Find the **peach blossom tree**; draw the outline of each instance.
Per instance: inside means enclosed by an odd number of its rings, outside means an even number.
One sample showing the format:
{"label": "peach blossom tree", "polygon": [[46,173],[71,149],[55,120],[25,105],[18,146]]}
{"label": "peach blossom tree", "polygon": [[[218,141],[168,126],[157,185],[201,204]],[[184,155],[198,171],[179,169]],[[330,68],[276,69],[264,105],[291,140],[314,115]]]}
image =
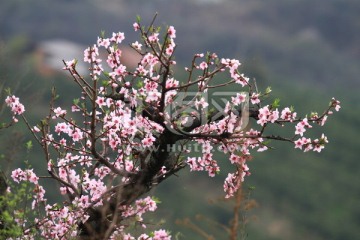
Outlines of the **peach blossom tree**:
{"label": "peach blossom tree", "polygon": [[[181,71],[175,60],[176,30],[172,25],[161,29],[154,26],[154,20],[146,28],[138,19],[133,26],[140,36],[139,40],[130,44],[133,51],[141,59],[136,67],[126,66],[121,59],[125,36],[123,32],[113,33],[111,37],[100,36],[95,44],[85,49],[83,61],[88,65],[89,75],[83,76],[77,70],[78,60],[64,61],[64,67],[78,87],[80,95],[69,108],[62,108],[56,105],[56,92],[52,96],[49,114],[37,124],[31,124],[25,117],[25,108],[16,96],[10,95],[5,99],[13,114],[13,122],[20,118],[24,121],[43,150],[48,176],[38,176],[35,169],[15,169],[10,176],[16,182],[30,182],[33,186],[32,210],[39,214],[33,219],[15,219],[23,230],[21,239],[34,239],[36,235],[46,239],[171,239],[170,232],[160,229],[148,232],[143,217],[144,213],[156,211],[158,200],[148,192],[179,170],[206,171],[211,178],[220,172],[219,161],[228,161],[233,167],[233,171],[228,173],[223,185],[225,198],[230,198],[237,192],[250,172],[247,162],[255,151],[262,152],[270,148],[269,140],[288,142],[302,151],[321,151],[328,141],[324,134],[314,139],[306,137],[306,133],[315,125],[324,126],[329,115],[340,109],[340,102],[333,98],[322,114],[314,113],[300,117],[292,107],[280,107],[278,100],[267,104],[270,88],[261,93],[254,82],[239,71],[239,60],[218,57],[215,53],[198,53],[194,55],[189,65],[183,69],[183,77],[177,79],[174,71]],[[55,180],[64,199],[54,204],[47,203],[45,188],[42,183],[49,177]],[[290,136],[268,134],[267,128],[274,124],[292,129],[294,133]],[[129,229],[135,223],[143,227],[143,232],[136,235]],[[215,149],[224,156],[219,159],[214,156]],[[190,147],[197,146],[197,153]]]}

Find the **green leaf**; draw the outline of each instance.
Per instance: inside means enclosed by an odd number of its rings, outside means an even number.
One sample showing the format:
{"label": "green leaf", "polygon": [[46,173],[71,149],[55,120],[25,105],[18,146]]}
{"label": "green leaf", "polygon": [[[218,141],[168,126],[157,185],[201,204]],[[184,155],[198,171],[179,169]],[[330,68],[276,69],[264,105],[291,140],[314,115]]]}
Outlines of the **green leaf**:
{"label": "green leaf", "polygon": [[109,85],[109,81],[107,80],[102,80],[102,86],[105,87]]}
{"label": "green leaf", "polygon": [[270,94],[268,93],[272,92],[272,90],[270,86],[266,88],[265,93],[266,94]]}
{"label": "green leaf", "polygon": [[318,114],[317,112],[311,112],[310,114],[310,118],[312,118],[319,115]]}
{"label": "green leaf", "polygon": [[274,108],[278,108],[280,105],[280,99],[278,98],[276,98],[271,105],[273,109]]}
{"label": "green leaf", "polygon": [[136,86],[139,88],[143,87],[144,83],[143,85],[143,82],[139,81],[140,82],[137,82]]}
{"label": "green leaf", "polygon": [[160,199],[154,196],[151,197],[151,198],[154,202],[158,204],[161,203]]}
{"label": "green leaf", "polygon": [[103,70],[103,74],[107,77],[110,77],[110,74],[108,72],[104,71]]}
{"label": "green leaf", "polygon": [[207,50],[205,57],[206,61],[208,61],[210,59],[211,53],[208,51]]}
{"label": "green leaf", "polygon": [[26,144],[26,148],[27,150],[31,150],[33,146],[33,144],[31,140],[29,140]]}
{"label": "green leaf", "polygon": [[100,36],[101,38],[105,38],[105,31],[103,30],[101,30]]}
{"label": "green leaf", "polygon": [[136,22],[139,23],[140,23],[141,19],[140,15],[136,15]]}
{"label": "green leaf", "polygon": [[41,119],[41,125],[43,126],[47,126],[48,124],[48,120],[47,119],[43,119],[42,121]]}
{"label": "green leaf", "polygon": [[76,105],[78,105],[80,100],[78,97],[77,99],[73,99],[73,103]]}
{"label": "green leaf", "polygon": [[5,91],[7,95],[11,95],[11,89],[9,88],[5,88],[4,91]]}

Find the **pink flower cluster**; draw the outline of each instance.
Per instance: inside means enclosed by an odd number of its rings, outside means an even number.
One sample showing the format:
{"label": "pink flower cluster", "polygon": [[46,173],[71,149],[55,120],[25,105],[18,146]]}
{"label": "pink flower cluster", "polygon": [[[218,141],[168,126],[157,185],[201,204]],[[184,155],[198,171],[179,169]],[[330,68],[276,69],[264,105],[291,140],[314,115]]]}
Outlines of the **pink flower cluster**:
{"label": "pink flower cluster", "polygon": [[278,109],[273,109],[268,106],[270,105],[267,105],[259,109],[259,113],[258,117],[259,119],[257,122],[259,125],[264,126],[265,124],[269,122],[274,123],[275,121],[279,119],[279,113]]}
{"label": "pink flower cluster", "polygon": [[242,180],[245,175],[245,173],[241,173],[241,175],[239,178],[239,172],[235,172],[237,173],[228,173],[228,175],[224,182],[224,186],[223,186],[225,193],[226,193],[225,198],[229,198],[233,196],[237,192],[241,185]]}
{"label": "pink flower cluster", "polygon": [[123,208],[122,216],[127,218],[130,217],[134,217],[136,216],[137,221],[141,222],[142,220],[142,215],[147,212],[154,212],[157,208],[157,204],[155,200],[148,196],[147,198],[136,200],[135,205],[136,206],[124,206]]}
{"label": "pink flower cluster", "polygon": [[33,169],[29,169],[23,170],[19,168],[12,171],[11,177],[15,182],[19,183],[24,181],[25,182],[29,182],[33,184],[34,186],[33,190],[33,194],[32,209],[34,209],[42,203],[46,203],[45,194],[45,189],[38,183],[39,179],[39,177],[34,173]]}
{"label": "pink flower cluster", "polygon": [[34,184],[38,184],[38,181],[39,179],[33,171],[34,170],[30,169],[23,171],[23,170],[19,168],[17,169],[12,171],[12,172],[11,176],[14,181],[18,183],[22,181],[28,181]]}
{"label": "pink flower cluster", "polygon": [[35,219],[35,223],[36,223],[41,233],[41,236],[46,239],[64,239],[73,238],[78,235],[78,224],[81,222],[85,222],[88,217],[88,215],[84,213],[82,209],[76,207],[72,208],[66,206],[60,207],[56,204],[52,205],[46,205],[45,209],[46,211],[46,217],[42,219]]}
{"label": "pink flower cluster", "polygon": [[16,122],[18,121],[16,117],[14,116],[19,115],[20,115],[24,113],[25,112],[25,108],[23,104],[20,103],[19,98],[13,95],[11,96],[7,96],[7,98],[5,100],[6,105],[10,108],[11,108],[11,112],[13,113],[13,121]]}
{"label": "pink flower cluster", "polygon": [[327,120],[329,115],[333,114],[332,107],[335,111],[339,111],[341,107],[339,101],[334,98],[330,102],[328,110],[320,116],[315,112],[312,113],[309,118],[304,118],[297,123],[295,127],[295,134],[302,136],[294,141],[295,147],[306,152],[312,150],[316,152],[321,152],[324,148],[328,141],[327,137],[323,133],[320,138],[312,140],[311,138],[307,138],[303,136],[307,129],[312,128],[312,125],[310,125],[309,121],[316,123],[321,126],[324,126]]}
{"label": "pink flower cluster", "polygon": [[[150,236],[146,234],[141,234],[137,239],[138,240],[171,240],[171,235],[166,231],[162,229],[159,230],[155,231],[150,235]],[[122,239],[127,240],[135,240],[136,238],[130,235],[131,234],[125,234]]]}
{"label": "pink flower cluster", "polygon": [[[332,99],[329,108],[321,115],[314,113],[304,118],[297,118],[297,113],[287,106],[281,112],[276,105],[261,105],[265,98],[239,70],[240,62],[235,59],[219,59],[216,54],[196,54],[190,67],[185,69],[190,78],[183,82],[177,81],[171,73],[176,63],[172,58],[175,48],[176,29],[172,26],[167,28],[164,43],[156,30],[145,32],[139,23],[134,23],[134,30],[141,33],[141,43],[137,42],[130,44],[141,59],[136,67],[125,66],[121,59],[122,55],[121,44],[126,37],[123,32],[113,33],[111,38],[98,37],[96,44],[84,50],[84,61],[89,64],[91,82],[77,73],[75,60],[64,62],[66,71],[67,69],[81,88],[82,94],[80,99],[76,100],[71,108],[72,116],[60,107],[53,108],[48,121],[32,128],[33,133],[39,141],[47,154],[47,164],[49,175],[59,183],[59,193],[68,196],[68,200],[62,204],[46,205],[45,192],[33,170],[14,169],[12,177],[15,182],[27,181],[35,185],[33,208],[39,207],[41,203],[45,206],[45,217],[36,219],[35,224],[45,239],[66,239],[79,235],[79,225],[90,219],[89,209],[102,207],[112,199],[117,198],[118,189],[132,184],[135,176],[141,176],[147,166],[163,135],[180,139],[176,144],[193,144],[201,147],[200,156],[195,157],[190,151],[180,150],[177,161],[172,168],[165,164],[156,169],[154,177],[149,182],[149,189],[158,183],[156,178],[175,172],[188,165],[191,171],[206,171],[211,178],[220,172],[219,161],[213,158],[215,149],[224,154],[235,170],[227,175],[223,186],[227,198],[233,196],[240,187],[246,176],[250,175],[248,164],[253,151],[261,152],[268,149],[268,140],[278,140],[290,142],[303,151],[311,150],[320,152],[328,141],[325,135],[313,140],[304,136],[306,130],[311,128],[313,123],[324,125],[332,109],[340,110],[340,101]],[[154,198],[146,197],[127,204],[121,203],[114,208],[119,210],[120,221],[114,220],[111,231],[111,239],[135,239],[128,231],[125,221],[132,220],[146,227],[142,216],[147,212],[151,212],[157,210],[157,203]],[[224,109],[217,115],[209,110],[211,101],[204,96],[211,89],[234,85],[234,94],[224,101]],[[286,137],[267,135],[266,128],[272,124],[295,126],[295,137]],[[191,88],[197,91],[190,103],[179,107],[179,114],[172,114],[167,107],[176,102],[176,98]],[[137,239],[161,240],[171,239],[170,234],[163,229],[147,234],[143,233]],[[15,115],[23,114],[24,107],[15,96],[9,96],[5,101]],[[231,79],[227,82],[217,82],[215,75],[219,73],[226,74]],[[245,110],[255,120],[253,129],[247,125]],[[252,104],[251,112],[246,106]],[[187,126],[191,131],[185,132]],[[295,140],[296,135],[301,137]]]}

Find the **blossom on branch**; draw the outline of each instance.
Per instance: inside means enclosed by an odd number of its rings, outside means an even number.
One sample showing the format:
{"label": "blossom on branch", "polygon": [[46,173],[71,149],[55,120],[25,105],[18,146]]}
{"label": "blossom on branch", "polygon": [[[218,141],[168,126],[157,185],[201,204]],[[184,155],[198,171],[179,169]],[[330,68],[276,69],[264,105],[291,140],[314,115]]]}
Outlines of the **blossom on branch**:
{"label": "blossom on branch", "polygon": [[[270,148],[269,140],[289,142],[302,151],[321,151],[328,141],[325,135],[313,140],[305,137],[306,131],[311,128],[313,123],[324,125],[329,115],[340,109],[340,101],[333,99],[323,114],[313,114],[302,118],[290,107],[279,108],[278,101],[272,104],[267,102],[268,91],[264,94],[258,92],[256,84],[240,72],[240,60],[220,57],[216,53],[194,54],[191,64],[185,68],[186,77],[177,80],[174,75],[175,70],[176,30],[171,26],[162,31],[154,26],[144,27],[138,21],[132,26],[140,35],[140,40],[131,44],[133,50],[141,59],[136,67],[128,66],[121,60],[125,34],[121,32],[115,33],[110,38],[98,37],[97,43],[84,51],[84,60],[89,66],[89,76],[82,76],[76,71],[76,60],[64,61],[65,68],[79,87],[80,96],[71,107],[71,118],[64,108],[52,106],[49,115],[35,127],[29,127],[44,151],[48,176],[59,184],[59,192],[68,199],[52,205],[48,204],[44,198],[45,190],[41,185],[42,179],[31,170],[14,169],[12,177],[15,182],[27,181],[35,186],[33,207],[43,206],[44,217],[35,219],[34,225],[27,225],[23,229],[34,227],[40,231],[41,237],[48,239],[84,238],[91,237],[98,239],[136,239],[131,232],[131,222],[147,227],[142,215],[156,210],[159,202],[151,196],[142,197],[167,178],[186,168],[192,171],[206,171],[210,178],[220,174],[220,161],[228,162],[233,168],[233,173],[227,173],[223,186],[226,198],[232,197],[251,173],[249,167],[253,152],[263,152]],[[294,136],[280,136],[269,134],[268,128],[274,124],[295,129]],[[161,229],[153,232],[139,234],[137,239],[171,239],[170,233]],[[14,95],[5,100],[14,115],[23,114],[25,108]],[[223,157],[215,157],[214,151],[221,153]]]}

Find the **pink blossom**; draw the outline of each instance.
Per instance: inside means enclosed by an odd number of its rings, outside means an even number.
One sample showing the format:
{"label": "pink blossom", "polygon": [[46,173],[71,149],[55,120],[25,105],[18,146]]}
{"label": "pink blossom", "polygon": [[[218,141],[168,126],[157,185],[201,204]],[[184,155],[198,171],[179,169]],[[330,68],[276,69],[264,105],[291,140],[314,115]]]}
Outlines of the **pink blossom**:
{"label": "pink blossom", "polygon": [[155,138],[151,135],[150,135],[146,137],[141,141],[143,143],[144,147],[148,147],[152,145],[155,140]]}
{"label": "pink blossom", "polygon": [[321,151],[324,147],[324,145],[322,144],[317,143],[313,144],[313,151],[321,152]]}
{"label": "pink blossom", "polygon": [[156,90],[154,90],[149,92],[148,93],[148,94],[145,100],[147,102],[151,102],[156,101],[160,98],[161,94],[161,93]]}
{"label": "pink blossom", "polygon": [[199,68],[202,70],[206,70],[204,69],[208,68],[208,64],[207,63],[203,61],[203,62],[200,63]]}
{"label": "pink blossom", "polygon": [[188,157],[187,161],[186,162],[190,167],[190,171],[201,171],[203,170],[203,166],[201,166],[197,160],[197,158],[193,157]]}
{"label": "pink blossom", "polygon": [[18,104],[13,104],[11,108],[11,112],[12,111],[14,115],[20,115],[25,112],[25,108],[24,105],[20,104],[22,103],[16,103]]}
{"label": "pink blossom", "polygon": [[241,85],[243,87],[247,85],[248,85],[249,79],[247,76],[246,78],[244,74],[240,74],[240,75],[236,73],[236,69],[232,68],[230,69],[231,77],[236,80],[235,81],[236,83]]}
{"label": "pink blossom", "polygon": [[125,36],[123,32],[120,32],[116,33],[112,33],[112,38],[110,39],[111,41],[116,43],[119,44],[125,39]]}
{"label": "pink blossom", "polygon": [[121,64],[117,67],[116,67],[114,71],[110,73],[110,76],[114,77],[119,76],[125,76],[126,74],[126,66],[125,66]]}
{"label": "pink blossom", "polygon": [[40,132],[40,129],[36,126],[35,125],[32,129],[33,132]]}
{"label": "pink blossom", "polygon": [[17,169],[12,171],[12,172],[11,176],[14,181],[19,183],[21,181],[25,179],[25,173],[19,168]]}
{"label": "pink blossom", "polygon": [[69,134],[71,136],[74,142],[81,141],[79,140],[83,139],[83,133],[80,129],[76,128]]}
{"label": "pink blossom", "polygon": [[260,119],[256,122],[262,126],[268,122],[268,117],[270,114],[269,106],[267,105],[259,109],[259,112],[258,117]]}
{"label": "pink blossom", "polygon": [[24,171],[19,168],[15,170],[13,170],[11,175],[12,179],[16,182],[24,181],[28,181],[33,183],[36,184],[38,183],[38,178],[35,174],[32,169],[28,169]]}
{"label": "pink blossom", "polygon": [[[169,41],[167,44],[166,48],[165,53],[170,56],[172,55],[175,47],[176,46],[175,43],[171,37]],[[172,61],[171,64],[173,64],[173,65],[177,63],[174,61]]]}
{"label": "pink blossom", "polygon": [[279,116],[279,114],[278,109],[274,109],[276,110],[272,110],[270,115],[268,117],[268,121],[272,122],[273,123],[278,120]]}
{"label": "pink blossom", "polygon": [[209,177],[216,177],[214,176],[220,172],[220,169],[218,165],[217,167],[216,161],[213,161],[211,165],[209,165],[205,166],[205,170],[209,171],[208,172]]}
{"label": "pink blossom", "polygon": [[56,116],[57,117],[66,115],[67,111],[66,113],[66,110],[64,110],[59,107],[58,107],[53,110]]}
{"label": "pink blossom", "polygon": [[145,88],[147,92],[156,91],[157,87],[158,87],[158,83],[153,81],[145,81]]}
{"label": "pink blossom", "polygon": [[169,235],[169,233],[162,229],[159,230],[155,231],[154,230],[154,235],[153,240],[171,240],[171,235]]}
{"label": "pink blossom", "polygon": [[169,78],[168,80],[167,78],[166,84],[166,88],[169,88],[178,87],[179,83],[179,81],[178,81],[173,78]]}
{"label": "pink blossom", "polygon": [[106,38],[102,38],[98,37],[97,44],[99,47],[102,46],[106,48],[108,48],[110,45],[110,39]]}
{"label": "pink blossom", "polygon": [[111,69],[113,69],[118,66],[120,65],[120,58],[122,54],[121,50],[119,49],[112,53],[114,54],[109,54],[106,61],[108,65]]}
{"label": "pink blossom", "polygon": [[133,161],[125,160],[125,170],[128,172],[133,172],[137,170],[135,169]]}
{"label": "pink blossom", "polygon": [[101,64],[97,64],[93,67],[92,72],[92,74],[93,78],[97,79],[97,76],[100,76],[104,70],[103,69]]}
{"label": "pink blossom", "polygon": [[11,108],[12,113],[15,115],[20,115],[24,113],[25,112],[25,108],[24,105],[19,102],[19,98],[13,95],[11,96],[7,96],[7,98],[5,100],[6,105]]}
{"label": "pink blossom", "polygon": [[297,135],[303,136],[303,134],[306,130],[304,126],[305,125],[303,125],[300,123],[296,125],[296,129],[295,134],[299,134]]}
{"label": "pink blossom", "polygon": [[79,112],[80,110],[78,106],[74,105],[72,105],[71,110],[73,112]]}
{"label": "pink blossom", "polygon": [[97,105],[101,107],[104,106],[108,105],[106,103],[106,99],[103,97],[98,96],[95,102],[96,102]]}
{"label": "pink blossom", "polygon": [[5,100],[5,102],[7,105],[7,106],[11,107],[12,104],[15,104],[19,102],[19,98],[13,95],[11,96],[7,96]]}
{"label": "pink blossom", "polygon": [[247,98],[247,94],[245,93],[238,93],[237,92],[236,97],[232,97],[231,100],[232,98],[232,102],[235,106],[239,106],[238,105],[245,102]]}
{"label": "pink blossom", "polygon": [[99,61],[96,57],[99,55],[98,48],[96,45],[93,45],[93,47],[88,47],[84,52],[84,62],[92,63],[99,62]]}
{"label": "pink blossom", "polygon": [[283,109],[281,113],[281,119],[287,120],[291,122],[295,120],[297,114],[296,112],[292,112],[290,109],[290,108],[287,107]]}
{"label": "pink blossom", "polygon": [[125,234],[122,239],[125,240],[135,240],[135,238],[129,234]]}
{"label": "pink blossom", "polygon": [[210,144],[211,143],[207,141],[203,143],[202,146],[202,153],[210,153],[213,148],[214,147]]}
{"label": "pink blossom", "polygon": [[338,111],[339,111],[341,107],[340,105],[340,101],[339,101],[334,98],[332,98],[332,101],[331,106],[333,106],[337,112]]}
{"label": "pink blossom", "polygon": [[296,130],[295,129],[295,134],[302,136],[303,136],[303,134],[306,130],[306,128],[310,128],[312,127],[308,122],[308,120],[309,119],[305,118],[295,126]]}
{"label": "pink blossom", "polygon": [[299,140],[294,141],[295,147],[296,148],[302,149],[303,144],[301,139],[297,139]]}
{"label": "pink blossom", "polygon": [[322,148],[323,150],[325,146],[324,145],[329,142],[328,141],[327,137],[323,134],[322,134],[320,139],[315,139],[312,144],[313,144],[313,151],[321,152]]}
{"label": "pink blossom", "polygon": [[166,48],[165,53],[170,56],[172,55],[174,51],[174,47],[171,45],[170,45]]}
{"label": "pink blossom", "polygon": [[240,182],[237,177],[236,174],[230,173],[228,173],[228,175],[226,179],[225,178],[224,186],[224,190],[226,194],[225,198],[229,198],[233,196],[239,188],[240,186]]}
{"label": "pink blossom", "polygon": [[143,44],[141,44],[137,41],[133,43],[130,45],[136,49],[136,50],[141,51],[142,45]]}
{"label": "pink blossom", "polygon": [[205,108],[208,107],[209,104],[208,103],[205,99],[204,97],[201,97],[199,101],[197,98],[194,104],[197,110],[198,108],[199,110],[199,107]]}
{"label": "pink blossom", "polygon": [[76,197],[73,202],[75,205],[76,206],[84,209],[85,208],[89,207],[90,206],[89,197],[90,196],[84,195],[80,197],[81,198]]}
{"label": "pink blossom", "polygon": [[324,126],[328,118],[328,117],[329,116],[325,115],[321,118],[320,122],[317,123],[321,126]]}
{"label": "pink blossom", "polygon": [[229,158],[231,163],[233,164],[237,163],[235,164],[240,164],[241,162],[241,157],[235,154],[231,153],[230,158]]}
{"label": "pink blossom", "polygon": [[164,166],[162,166],[159,172],[162,176],[163,175],[167,173],[166,167]]}
{"label": "pink blossom", "polygon": [[138,23],[136,21],[133,25],[134,30],[137,31],[141,28],[140,27]]}
{"label": "pink blossom", "polygon": [[141,234],[138,238],[137,240],[152,240],[152,238],[151,238],[146,234]]}
{"label": "pink blossom", "polygon": [[167,32],[170,38],[176,38],[176,31],[174,27],[172,26],[169,27]]}
{"label": "pink blossom", "polygon": [[222,58],[221,61],[221,63],[227,67],[231,68],[236,69],[241,65],[239,61],[235,59],[226,59]]}
{"label": "pink blossom", "polygon": [[148,64],[151,66],[153,66],[158,63],[158,61],[157,57],[150,53],[148,53],[142,58],[141,63],[142,65],[146,66]]}
{"label": "pink blossom", "polygon": [[255,93],[252,93],[251,98],[250,99],[252,104],[256,104],[260,103],[259,94]]}
{"label": "pink blossom", "polygon": [[154,34],[150,35],[148,39],[149,39],[150,43],[157,43],[159,40],[158,35],[159,37],[159,33],[152,33]]}
{"label": "pink blossom", "polygon": [[38,183],[38,179],[39,179],[33,171],[32,169],[29,169],[25,171],[26,173],[27,180],[32,183],[36,184]]}
{"label": "pink blossom", "polygon": [[149,211],[153,212],[157,209],[157,205],[155,201],[150,197],[149,196],[145,198],[137,200],[135,203],[137,210],[136,209],[137,214],[142,214]]}
{"label": "pink blossom", "polygon": [[67,133],[69,133],[71,129],[69,125],[67,123],[63,122],[62,123],[58,123],[55,127],[55,132],[59,134],[61,133],[61,132],[69,134]]}
{"label": "pink blossom", "polygon": [[257,152],[258,151],[259,152],[263,152],[269,149],[268,148],[266,145],[261,146],[263,147],[258,148]]}
{"label": "pink blossom", "polygon": [[63,70],[70,70],[72,74],[74,71],[73,71],[76,65],[76,61],[74,58],[73,60],[65,61],[65,68],[64,66]]}
{"label": "pink blossom", "polygon": [[33,191],[35,193],[34,195],[34,199],[32,203],[32,209],[35,209],[36,206],[39,206],[39,203],[44,202],[42,203],[46,202],[46,199],[44,198],[45,194],[45,192],[44,188],[36,183]]}

